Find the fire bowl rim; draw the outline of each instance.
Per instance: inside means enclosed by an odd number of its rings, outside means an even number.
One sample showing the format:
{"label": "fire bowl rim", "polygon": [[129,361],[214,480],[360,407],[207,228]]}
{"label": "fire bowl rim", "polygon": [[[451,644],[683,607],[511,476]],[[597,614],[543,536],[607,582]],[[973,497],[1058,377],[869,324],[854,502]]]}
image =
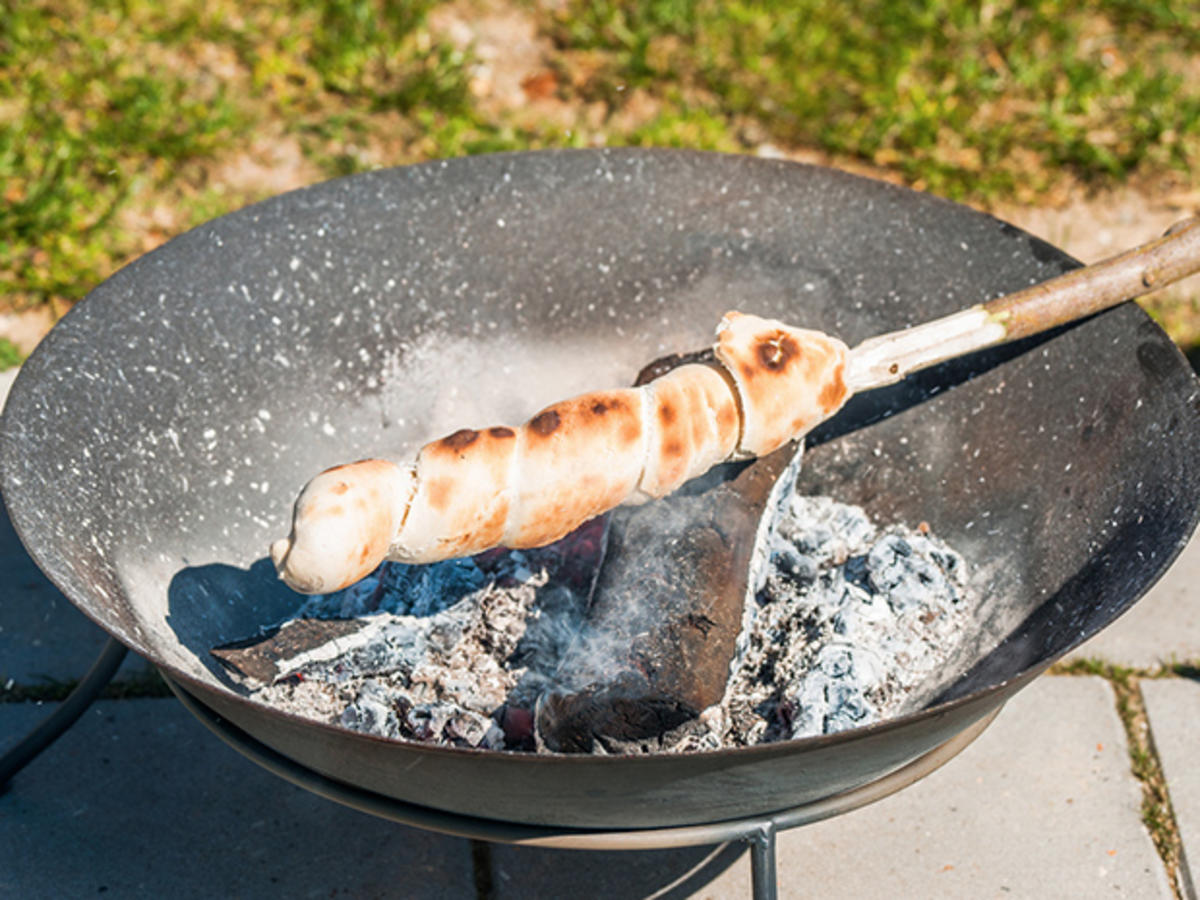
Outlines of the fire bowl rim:
{"label": "fire bowl rim", "polygon": [[[80,330],[71,323],[90,323],[87,299],[67,315],[34,352],[17,379],[0,422],[0,487],[9,503],[14,527],[37,565],[76,607],[105,630],[136,650],[210,706],[209,698],[238,710],[266,727],[287,726],[319,742],[346,747],[349,755],[385,748],[469,772],[486,760],[500,760],[507,771],[523,773],[562,771],[564,785],[591,767],[615,784],[618,772],[651,770],[667,774],[684,760],[696,762],[695,779],[747,763],[770,763],[816,751],[850,751],[861,741],[875,747],[885,742],[868,740],[918,727],[931,735],[985,714],[1062,656],[1079,646],[1134,603],[1174,562],[1200,518],[1200,504],[1187,508],[1187,532],[1172,546],[1159,547],[1156,573],[1096,629],[1075,634],[1054,647],[1054,653],[1025,666],[1007,669],[1003,679],[920,710],[842,732],[768,744],[689,753],[607,756],[562,754],[544,755],[428,745],[416,741],[378,737],[286,713],[196,677],[156,653],[155,640],[122,629],[117,613],[96,599],[92,585],[78,586],[78,579],[57,564],[65,549],[37,542],[34,489],[15,480],[23,471],[20,416],[34,413],[35,384],[54,360],[75,350]],[[649,170],[675,163],[701,171],[737,172],[768,183],[809,180],[842,196],[888,200],[932,217],[945,215],[1012,228],[988,216],[943,199],[838,170],[805,164],[737,155],[663,149],[537,151],[430,162],[336,179],[283,194],[220,218],[248,222],[256,215],[346,193],[356,185],[382,185],[409,172],[446,178],[458,173],[477,178],[480,171],[493,174],[510,165],[527,174],[537,166],[570,168],[601,163],[615,165],[644,160]],[[213,233],[208,222],[134,262],[111,278],[127,285],[165,257],[182,237],[194,244]],[[1136,307],[1129,305],[1103,313],[1090,322],[1117,323],[1127,331],[1150,326],[1165,341],[1160,330]],[[1164,364],[1173,378],[1189,368],[1176,347]],[[1040,250],[1062,264],[1073,262],[1062,252],[1046,244]],[[624,801],[626,812],[633,801],[603,798],[612,808]],[[1037,239],[1015,228],[1012,233],[1032,242]]]}

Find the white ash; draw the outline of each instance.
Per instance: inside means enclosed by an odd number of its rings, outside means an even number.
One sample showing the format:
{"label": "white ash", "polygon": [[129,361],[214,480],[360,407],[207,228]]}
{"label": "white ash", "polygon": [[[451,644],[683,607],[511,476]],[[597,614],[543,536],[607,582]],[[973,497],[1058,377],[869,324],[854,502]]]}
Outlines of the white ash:
{"label": "white ash", "polygon": [[[608,749],[620,752],[678,752],[744,745],[840,731],[918,709],[935,695],[949,673],[943,671],[969,633],[965,567],[959,555],[923,529],[875,526],[861,509],[826,498],[791,495],[765,540],[764,566],[745,620],[724,700],[657,741]],[[279,709],[380,736],[494,749],[532,749],[538,742],[515,736],[505,720],[512,710],[532,710],[540,693],[564,685],[557,665],[582,623],[585,590],[563,586],[564,553],[550,549],[487,554],[483,566],[469,559],[422,566],[387,564],[366,580],[340,593],[310,598],[295,617],[359,619],[361,630],[294,659],[272,684],[253,691],[252,696]]]}
{"label": "white ash", "polygon": [[675,752],[752,744],[843,731],[921,708],[945,684],[944,665],[954,657],[969,629],[965,566],[960,556],[923,528],[916,530],[894,525],[880,530],[859,507],[841,504],[829,498],[794,495],[768,540],[770,563],[757,587],[754,604],[749,604],[724,700],[664,742],[664,749]]}
{"label": "white ash", "polygon": [[370,577],[339,593],[311,597],[293,618],[357,618],[364,627],[294,659],[272,684],[253,691],[252,696],[278,709],[376,735],[498,749],[505,745],[504,735],[492,715],[510,699],[528,691],[526,683],[546,680],[563,648],[578,627],[578,603],[566,588],[547,584],[562,560],[554,553],[512,551],[493,558],[486,573],[473,559],[454,560],[427,566],[385,564]]}

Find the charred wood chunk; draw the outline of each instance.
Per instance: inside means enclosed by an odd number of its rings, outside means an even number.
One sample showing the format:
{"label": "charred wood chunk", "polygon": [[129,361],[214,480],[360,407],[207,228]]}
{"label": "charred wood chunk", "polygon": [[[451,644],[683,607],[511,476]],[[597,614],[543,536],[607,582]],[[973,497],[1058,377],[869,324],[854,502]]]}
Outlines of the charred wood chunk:
{"label": "charred wood chunk", "polygon": [[649,679],[635,672],[625,670],[610,684],[597,684],[571,694],[554,693],[543,696],[538,709],[538,728],[549,750],[567,753],[591,753],[598,743],[607,748],[612,745],[658,737],[696,716],[699,711],[680,702],[678,698],[656,691]]}
{"label": "charred wood chunk", "polygon": [[298,619],[286,623],[280,627],[254,637],[229,643],[213,648],[210,652],[226,667],[243,676],[265,685],[273,683],[282,673],[287,671],[292,660],[361,630],[364,626],[361,622],[351,619]]}
{"label": "charred wood chunk", "polygon": [[644,506],[618,509],[611,515],[606,559],[597,580],[584,628],[559,668],[560,681],[569,687],[545,698],[539,706],[537,732],[548,748],[565,752],[587,752],[595,743],[650,740],[694,717],[722,699],[743,620],[744,603],[752,578],[752,554],[761,519],[767,514],[773,488],[796,450],[791,446],[753,463],[726,471],[727,479],[714,478],[699,492],[679,493]]}

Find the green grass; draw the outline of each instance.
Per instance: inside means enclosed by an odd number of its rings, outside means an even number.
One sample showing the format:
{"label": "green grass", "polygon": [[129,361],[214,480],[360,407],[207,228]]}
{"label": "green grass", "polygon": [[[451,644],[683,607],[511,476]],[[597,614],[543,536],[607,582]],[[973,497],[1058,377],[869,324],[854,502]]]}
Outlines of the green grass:
{"label": "green grass", "polygon": [[[181,161],[211,153],[241,124],[222,84],[197,82],[192,71],[153,71],[148,59],[130,53],[130,26],[103,12],[59,4],[54,7],[22,3],[8,6],[0,17],[0,184],[4,185],[4,202],[0,207],[0,291],[43,297],[59,295],[75,300],[82,288],[110,271],[115,257],[132,250],[132,241],[112,227],[114,215],[140,180],[164,181]],[[150,32],[154,23],[141,23]]]}
{"label": "green grass", "polygon": [[1063,0],[979,4],[953,0],[874,0],[853,4],[830,4],[813,0],[757,2],[710,0],[645,0],[634,2],[569,0],[554,16],[553,34],[564,52],[585,51],[602,60],[588,88],[590,95],[619,103],[616,86],[637,87],[665,96],[686,95],[690,107],[734,127],[737,117],[753,119],[776,143],[812,147],[894,168],[911,182],[955,198],[1036,197],[1066,171],[1093,184],[1122,179],[1142,169],[1187,169],[1200,151],[1200,88],[1185,78],[1182,67],[1200,45],[1200,6],[1132,1],[1115,4],[1102,16],[1093,4]]}
{"label": "green grass", "polygon": [[[66,699],[79,684],[79,680],[65,680],[45,679],[35,684],[23,684],[11,683],[0,686],[0,703],[41,703],[60,702]],[[100,698],[109,700],[159,698],[173,697],[172,691],[156,670],[149,670],[142,673],[112,681],[101,691]]]}
{"label": "green grass", "polygon": [[21,351],[12,341],[7,338],[0,336],[0,372],[2,372],[20,365],[24,359],[24,355]]}
{"label": "green grass", "polygon": [[1152,670],[1138,670],[1113,664],[1099,659],[1081,659],[1066,663],[1058,663],[1049,670],[1052,675],[1090,675],[1105,678],[1112,687],[1116,698],[1117,712],[1123,724],[1127,739],[1131,773],[1142,783],[1142,820],[1162,859],[1177,894],[1180,877],[1181,840],[1161,766],[1151,745],[1144,701],[1140,689],[1140,681],[1147,678],[1192,677],[1200,671],[1193,663],[1176,664]]}
{"label": "green grass", "polygon": [[[0,8],[0,295],[5,306],[73,302],[120,265],[190,225],[275,192],[269,185],[227,183],[224,166],[274,141],[300,148],[308,181],[434,157],[552,146],[623,144],[748,151],[765,142],[884,167],[912,185],[973,202],[1040,201],[1078,182],[1102,186],[1171,173],[1188,188],[1200,183],[1189,167],[1200,155],[1200,6],[1159,0],[1118,0],[1103,7],[1067,0],[975,4],[960,0],[872,0],[859,4],[693,0],[511,1],[552,43],[545,65],[557,75],[553,95],[569,115],[539,119],[536,104],[501,107],[472,91],[473,51],[454,47],[431,28],[432,0],[25,0]],[[471,0],[458,0],[458,16],[472,18]]]}
{"label": "green grass", "polygon": [[[37,0],[6,5],[0,13],[0,290],[11,305],[77,299],[120,264],[146,248],[146,227],[139,221],[144,210],[164,204],[172,208],[177,229],[195,220],[189,207],[201,201],[216,215],[248,198],[237,193],[226,207],[213,205],[214,193],[206,190],[206,164],[243,149],[264,134],[320,135],[310,153],[324,175],[344,174],[347,158],[329,147],[356,140],[353,124],[392,111],[410,112],[418,107],[453,117],[468,113],[464,59],[418,38],[429,4],[423,0],[326,0],[320,3],[144,0],[92,4],[79,0]],[[418,136],[420,124],[407,124],[408,138]]]}

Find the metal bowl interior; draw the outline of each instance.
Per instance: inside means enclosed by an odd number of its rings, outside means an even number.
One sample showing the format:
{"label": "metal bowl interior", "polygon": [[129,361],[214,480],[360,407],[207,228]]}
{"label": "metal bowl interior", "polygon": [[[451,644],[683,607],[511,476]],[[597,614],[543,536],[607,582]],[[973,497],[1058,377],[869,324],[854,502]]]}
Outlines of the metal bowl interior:
{"label": "metal bowl interior", "polygon": [[860,398],[813,436],[802,476],[804,489],[861,504],[880,521],[927,522],[967,558],[978,597],[972,641],[938,701],[921,712],[837,735],[716,753],[642,758],[542,757],[441,748],[377,739],[281,714],[244,698],[207,652],[286,615],[299,599],[276,581],[264,548],[287,528],[294,493],[313,472],[366,455],[405,458],[425,439],[465,426],[521,421],[546,403],[581,390],[626,384],[647,359],[707,344],[722,312],[736,307],[857,340],[943,314],[1053,276],[1076,264],[1056,249],[994,218],[938,199],[838,172],[776,161],[674,151],[604,150],[504,155],[434,163],[355,176],[281,196],[198,227],[115,274],[61,322],[21,370],[0,426],[0,477],[13,522],[38,564],[85,614],[178,679],[208,706],[282,754],[333,778],[403,801],[463,814],[560,827],[649,827],[718,821],[795,806],[868,783],[951,738],[1131,605],[1168,566],[1195,526],[1200,472],[1190,465],[1200,432],[1194,376],[1161,330],[1131,304],[1038,339],[940,366],[893,388]]}

